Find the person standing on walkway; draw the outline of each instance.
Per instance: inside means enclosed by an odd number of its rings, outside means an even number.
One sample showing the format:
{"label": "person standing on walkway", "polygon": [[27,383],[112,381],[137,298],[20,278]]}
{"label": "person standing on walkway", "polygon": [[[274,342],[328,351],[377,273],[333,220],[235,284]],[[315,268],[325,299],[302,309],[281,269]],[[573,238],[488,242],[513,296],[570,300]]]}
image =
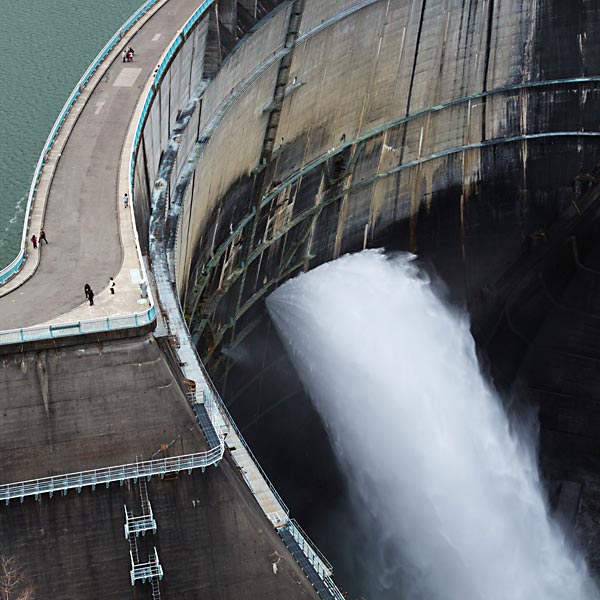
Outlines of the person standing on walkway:
{"label": "person standing on walkway", "polygon": [[84,286],[84,291],[86,299],[89,300],[89,293],[91,289],[91,287],[87,282]]}
{"label": "person standing on walkway", "polygon": [[128,53],[127,50],[128,49],[124,49],[122,53],[122,61],[124,64],[127,60]]}
{"label": "person standing on walkway", "polygon": [[94,293],[90,286],[87,295],[89,302],[89,306],[93,306],[94,304]]}
{"label": "person standing on walkway", "polygon": [[37,249],[37,239],[35,235],[36,234],[32,235],[31,240],[34,249]]}
{"label": "person standing on walkway", "polygon": [[129,207],[128,206],[129,200],[128,195],[129,194],[125,193],[122,199],[125,208]]}
{"label": "person standing on walkway", "polygon": [[43,228],[41,228],[39,235],[39,240],[40,246],[42,241],[46,242],[47,245],[48,243],[45,232]]}
{"label": "person standing on walkway", "polygon": [[115,292],[115,288],[116,284],[112,276],[109,279],[109,286],[111,294],[114,294]]}

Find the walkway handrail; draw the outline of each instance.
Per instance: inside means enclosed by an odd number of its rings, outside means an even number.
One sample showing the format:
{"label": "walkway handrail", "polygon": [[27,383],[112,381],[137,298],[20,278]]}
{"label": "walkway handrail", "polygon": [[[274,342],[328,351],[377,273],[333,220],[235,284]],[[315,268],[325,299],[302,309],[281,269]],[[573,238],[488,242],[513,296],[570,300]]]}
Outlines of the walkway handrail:
{"label": "walkway handrail", "polygon": [[29,192],[25,213],[23,229],[19,253],[9,265],[0,270],[0,284],[4,283],[19,271],[26,257],[25,251],[31,211],[37,188],[44,164],[58,134],[76,100],[96,70],[123,36],[158,0],[147,0],[123,25],[111,38],[95,58],[76,85],[65,103],[50,132],[37,162]]}
{"label": "walkway handrail", "polygon": [[209,376],[202,361],[197,357],[207,385],[207,390],[216,402],[228,425],[232,428],[260,473],[262,477],[267,484],[271,492],[283,509],[287,517],[289,517],[290,511],[263,469],[260,463],[250,448],[227,408],[225,404]]}
{"label": "walkway handrail", "polygon": [[[190,347],[202,374],[206,387],[203,391],[205,399],[217,408],[226,425],[233,430],[273,495],[285,513],[285,521],[281,526],[289,528],[292,535],[311,564],[315,565],[316,570],[335,600],[345,600],[331,577],[333,571],[330,564],[319,551],[315,545],[301,529],[296,521],[291,520],[289,516],[290,511],[257,460],[234,421],[210,377],[192,341],[188,326],[184,318],[179,296],[173,293],[187,340],[180,339],[180,343]],[[152,102],[159,88],[160,81],[172,58],[183,43],[186,35],[200,19],[204,14],[207,8],[213,4],[215,0],[205,0],[183,27],[182,32],[173,42],[164,55],[156,71],[153,84],[150,88],[142,109],[138,122],[132,148],[129,175],[129,195],[131,199],[132,211],[135,204],[135,197],[133,191],[133,186],[136,158],[142,131]],[[208,411],[215,430],[220,433],[218,420]],[[223,445],[223,438],[220,434],[219,440]],[[250,483],[246,481],[252,491]]]}
{"label": "walkway handrail", "polygon": [[178,456],[78,472],[0,485],[0,500],[7,502],[11,499],[29,496],[38,496],[39,494],[76,489],[104,484],[108,485],[112,482],[129,480],[187,470],[189,471],[217,464],[222,459],[224,452],[224,443],[222,439],[220,445],[206,452]]}
{"label": "walkway handrail", "polygon": [[183,27],[180,34],[173,41],[163,56],[155,72],[152,86],[145,100],[143,108],[139,118],[134,138],[129,173],[129,196],[133,199],[133,187],[135,163],[142,131],[144,125],[150,109],[150,106],[156,94],[160,82],[171,60],[185,40],[185,37],[189,32],[204,15],[207,10],[214,4],[215,0],[204,0],[198,8],[187,21]]}
{"label": "walkway handrail", "polygon": [[[163,56],[154,76],[154,81],[144,102],[137,126],[132,149],[129,176],[129,195],[135,205],[135,197],[133,190],[134,173],[136,158],[142,131],[145,122],[152,102],[158,90],[158,85],[170,61],[184,41],[185,36],[204,15],[207,9],[213,4],[215,0],[205,0],[188,20],[182,29],[182,35],[177,36]],[[226,423],[232,427],[275,497],[288,516],[289,509],[262,468],[259,462],[254,455],[234,421],[221,397],[209,376],[193,344],[191,345],[206,381],[209,393],[218,405],[219,409],[226,418]],[[183,320],[189,337],[191,337],[187,328],[187,323]],[[179,309],[183,315],[183,312],[179,302]]]}
{"label": "walkway handrail", "polygon": [[144,326],[153,322],[156,317],[156,311],[153,304],[144,312],[75,322],[44,325],[0,331],[0,346],[4,345],[24,343],[44,339],[56,339],[71,336],[97,333]]}
{"label": "walkway handrail", "polygon": [[[186,320],[182,320],[189,343],[205,382],[206,386],[204,393],[216,407],[224,418],[225,423],[233,430],[268,486],[271,492],[286,514],[286,518],[289,518],[290,511],[263,469],[260,463],[250,448],[223,400],[220,395],[205,366],[198,353],[195,345],[193,344],[191,335]],[[183,310],[180,301],[179,296],[175,294],[179,312],[183,315]]]}
{"label": "walkway handrail", "polygon": [[[290,532],[299,545],[306,544],[314,554],[312,558],[311,563],[320,574],[325,575],[331,575],[333,568],[331,564],[321,552],[312,540],[301,527],[297,521],[293,518],[289,520],[287,525]],[[320,571],[324,568],[329,573],[323,573]],[[323,565],[318,565],[319,560]]]}

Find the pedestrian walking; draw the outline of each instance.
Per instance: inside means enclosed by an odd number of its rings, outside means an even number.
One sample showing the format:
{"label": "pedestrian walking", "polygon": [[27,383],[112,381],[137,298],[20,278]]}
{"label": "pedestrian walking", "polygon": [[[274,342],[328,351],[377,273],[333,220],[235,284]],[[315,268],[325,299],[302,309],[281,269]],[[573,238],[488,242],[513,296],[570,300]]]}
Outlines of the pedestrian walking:
{"label": "pedestrian walking", "polygon": [[42,241],[46,242],[47,245],[48,243],[45,232],[43,228],[41,228],[39,235],[39,240],[40,246]]}
{"label": "pedestrian walking", "polygon": [[112,276],[109,279],[109,286],[111,294],[114,294],[115,292],[115,288],[116,284]]}
{"label": "pedestrian walking", "polygon": [[125,208],[129,207],[128,206],[129,200],[128,195],[129,194],[125,193],[122,199]]}
{"label": "pedestrian walking", "polygon": [[89,306],[93,306],[94,304],[94,293],[90,286],[87,296],[89,301]]}
{"label": "pedestrian walking", "polygon": [[127,60],[127,49],[124,49],[122,53],[122,61],[124,64]]}
{"label": "pedestrian walking", "polygon": [[34,249],[37,249],[37,239],[35,235],[36,234],[32,235],[31,240]]}
{"label": "pedestrian walking", "polygon": [[132,62],[133,60],[133,53],[128,49],[126,53],[127,61],[128,62]]}
{"label": "pedestrian walking", "polygon": [[131,47],[127,47],[129,48],[127,49],[129,53],[130,53],[132,57],[136,54],[135,53],[134,49],[130,46]]}
{"label": "pedestrian walking", "polygon": [[91,289],[91,287],[87,282],[84,286],[84,291],[86,299],[89,299],[89,292]]}

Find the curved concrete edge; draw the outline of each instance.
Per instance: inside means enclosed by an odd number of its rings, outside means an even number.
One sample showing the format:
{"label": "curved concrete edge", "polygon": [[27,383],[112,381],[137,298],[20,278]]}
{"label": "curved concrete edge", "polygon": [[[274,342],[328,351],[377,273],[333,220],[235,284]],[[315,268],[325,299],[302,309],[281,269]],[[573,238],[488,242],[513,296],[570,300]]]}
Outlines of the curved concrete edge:
{"label": "curved concrete edge", "polygon": [[[136,133],[140,124],[143,128],[143,123],[148,114],[144,115],[144,109],[149,98],[148,112],[155,98],[150,95],[154,86],[159,85],[166,69],[168,60],[173,60],[179,50],[173,54],[173,47],[177,40],[187,28],[196,26],[204,17],[206,13],[200,10],[204,4],[200,3],[197,12],[181,26],[159,59],[157,68],[147,81],[136,105],[130,123],[122,150],[119,167],[118,186],[118,198],[120,199],[124,193],[128,193],[130,200],[128,210],[119,211],[119,226],[122,239],[127,239],[127,230],[132,228],[135,241],[135,250],[144,275],[144,279],[148,282],[148,293],[152,303],[158,304],[158,294],[156,300],[152,297],[154,286],[151,281],[151,272],[146,267],[141,252],[134,210],[135,200],[132,182],[132,173],[131,168],[136,158]],[[123,247],[123,264],[115,279],[118,285],[127,259],[131,260],[131,249]],[[157,84],[157,73],[163,66],[163,72]],[[102,291],[101,295],[108,292]]]}
{"label": "curved concrete edge", "polygon": [[17,354],[62,348],[84,344],[103,343],[137,337],[143,337],[154,331],[157,321],[154,320],[149,323],[141,326],[76,335],[72,335],[58,338],[48,338],[32,341],[21,342],[10,344],[0,345],[0,356]]}
{"label": "curved concrete edge", "polygon": [[[39,180],[28,223],[24,223],[24,227],[28,229],[27,238],[32,230],[38,232],[43,227],[44,219],[48,198],[55,172],[63,150],[80,115],[96,87],[112,64],[120,55],[124,46],[128,46],[130,41],[140,30],[169,0],[160,0],[143,14],[112,49],[87,83],[70,110],[60,130],[44,164]],[[24,263],[22,267],[16,274],[0,287],[0,298],[18,289],[34,275],[41,260],[41,244],[36,251],[30,248],[30,242],[27,241]],[[60,320],[64,320],[62,315]]]}
{"label": "curved concrete edge", "polygon": [[[309,567],[326,588],[322,593],[315,581],[303,567],[305,574],[319,597],[345,600],[332,578],[333,569],[314,544],[299,527],[296,521],[290,518],[288,509],[244,439],[209,376],[194,346],[176,290],[176,284],[170,277],[165,247],[153,233],[153,220],[163,221],[165,207],[159,200],[165,193],[166,185],[152,189],[152,211],[150,221],[150,255],[153,265],[153,277],[156,288],[156,308],[162,305],[169,317],[165,329],[178,340],[178,347],[172,349],[181,366],[181,372],[188,379],[201,386],[201,397],[213,399],[218,408],[218,419],[222,430],[227,431],[226,443],[233,466],[237,468],[264,515],[286,544],[291,554],[298,561],[285,538],[289,536],[308,561]],[[122,156],[119,179],[121,192],[129,190],[131,198],[131,212],[135,201],[130,179],[125,181],[126,168],[132,163],[135,155],[131,153],[128,165]],[[148,85],[142,96],[134,114],[132,124],[143,119],[143,105],[152,85]],[[171,52],[172,43],[162,56],[159,65],[163,65]],[[130,127],[127,140],[137,129]],[[132,153],[135,153],[135,139],[132,139]],[[154,181],[161,181],[157,173]],[[130,145],[126,140],[124,147]],[[174,142],[170,137],[169,144]]]}

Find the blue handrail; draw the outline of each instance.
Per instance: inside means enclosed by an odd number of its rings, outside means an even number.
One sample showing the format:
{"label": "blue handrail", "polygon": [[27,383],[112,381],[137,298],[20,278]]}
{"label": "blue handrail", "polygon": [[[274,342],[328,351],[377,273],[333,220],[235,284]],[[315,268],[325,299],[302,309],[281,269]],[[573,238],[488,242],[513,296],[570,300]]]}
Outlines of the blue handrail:
{"label": "blue handrail", "polygon": [[[130,186],[130,192],[132,192],[134,173],[137,151],[139,147],[142,131],[148,115],[150,107],[157,92],[159,84],[172,58],[183,43],[187,35],[191,30],[204,15],[207,10],[214,4],[215,0],[204,0],[198,8],[188,20],[185,24],[180,35],[175,38],[164,55],[154,74],[153,84],[147,96],[139,119],[134,138],[132,153],[131,157],[129,178]],[[133,199],[133,193],[129,194]]]}
{"label": "blue handrail", "polygon": [[48,155],[73,105],[96,70],[124,35],[158,0],[147,0],[123,25],[111,38],[90,65],[76,85],[67,100],[55,122],[45,143],[36,166],[29,192],[26,209],[19,253],[11,263],[0,270],[0,285],[5,283],[20,270],[26,258],[26,242],[33,203],[41,174]]}
{"label": "blue handrail", "polygon": [[156,317],[156,311],[153,304],[149,309],[141,313],[117,316],[67,323],[37,326],[10,330],[0,331],[0,345],[18,344],[45,339],[57,339],[77,335],[81,335],[146,326],[153,322]]}

